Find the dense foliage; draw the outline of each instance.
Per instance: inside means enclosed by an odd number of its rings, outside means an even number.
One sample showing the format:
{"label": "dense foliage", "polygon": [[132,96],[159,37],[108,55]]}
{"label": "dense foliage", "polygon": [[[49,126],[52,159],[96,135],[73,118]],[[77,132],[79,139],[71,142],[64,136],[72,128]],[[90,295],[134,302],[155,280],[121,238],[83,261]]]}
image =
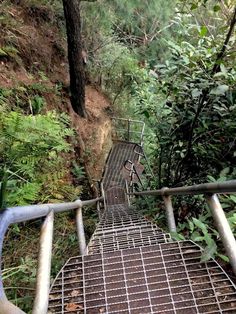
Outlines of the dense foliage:
{"label": "dense foliage", "polygon": [[[174,16],[173,7],[161,1],[149,1],[147,5],[139,4],[135,1],[124,2],[109,2],[105,8],[99,1],[95,3],[84,3],[84,39],[90,54],[91,75],[108,93],[118,108],[124,107],[131,112],[143,116],[156,138],[156,144],[153,152],[153,156],[158,167],[159,186],[167,185],[171,186],[182,184],[206,181],[208,175],[217,178],[223,169],[227,168],[228,179],[234,176],[234,170],[232,166],[235,161],[235,142],[234,138],[235,126],[235,53],[234,49],[235,41],[235,34],[231,33],[224,56],[218,57],[229,30],[229,25],[234,13],[234,4],[230,1],[226,1],[220,6],[217,1],[207,1],[197,2],[180,1],[176,7]],[[149,52],[150,45],[154,45],[156,56]],[[143,44],[144,40],[154,36],[156,40]],[[159,52],[165,46],[165,55]],[[161,33],[167,27],[169,33]],[[153,23],[159,25],[154,28]]]}
{"label": "dense foliage", "polygon": [[6,191],[6,196],[5,203],[8,205],[20,205],[37,201],[43,201],[44,202],[53,198],[63,198],[63,196],[56,195],[53,197],[54,193],[59,195],[59,186],[60,182],[65,176],[67,170],[64,166],[64,162],[61,153],[66,153],[71,149],[69,144],[65,141],[65,137],[73,135],[73,131],[65,126],[68,122],[65,116],[58,116],[56,113],[50,112],[44,115],[40,114],[26,116],[21,113],[15,112],[9,112],[2,110],[0,116],[1,138],[0,136],[1,147],[0,151],[1,157],[1,175],[8,176]]}
{"label": "dense foliage", "polygon": [[[217,178],[221,170],[230,167],[227,171],[229,178],[235,175],[233,167],[235,160],[235,135],[235,80],[236,76],[233,49],[235,42],[235,36],[232,36],[227,46],[227,55],[222,59],[217,59],[218,54],[222,47],[228,30],[223,23],[228,23],[219,14],[216,18],[221,20],[221,33],[216,32],[217,28],[214,28],[215,36],[207,34],[207,28],[191,23],[191,18],[180,15],[176,17],[177,33],[177,41],[169,40],[168,45],[172,55],[162,64],[157,64],[155,68],[156,86],[156,97],[155,102],[146,101],[142,103],[139,110],[148,118],[148,122],[158,137],[158,145],[155,153],[157,157],[159,165],[160,186],[182,184],[206,181],[208,175]],[[209,30],[214,25],[209,25]]]}
{"label": "dense foliage", "polygon": [[[183,0],[169,5],[169,2],[155,1],[148,1],[148,5],[135,1],[110,3],[106,7],[107,13],[99,0],[96,4],[84,4],[84,30],[85,42],[90,53],[91,76],[110,96],[117,112],[138,117],[145,120],[147,127],[147,135],[145,139],[145,146],[157,178],[156,187],[175,186],[231,179],[235,177],[236,92],[235,85],[236,74],[235,61],[235,5],[232,0],[219,2],[214,0],[188,1]],[[201,197],[175,199],[176,217],[179,223],[179,231],[186,236],[206,246],[205,259],[216,253],[219,236],[214,227],[209,210]],[[234,212],[235,198],[224,196],[222,201],[232,227],[235,232],[235,216]],[[159,220],[162,215],[149,209],[147,214],[154,213]],[[95,18],[91,23],[91,14]],[[94,34],[90,38],[87,34]]]}

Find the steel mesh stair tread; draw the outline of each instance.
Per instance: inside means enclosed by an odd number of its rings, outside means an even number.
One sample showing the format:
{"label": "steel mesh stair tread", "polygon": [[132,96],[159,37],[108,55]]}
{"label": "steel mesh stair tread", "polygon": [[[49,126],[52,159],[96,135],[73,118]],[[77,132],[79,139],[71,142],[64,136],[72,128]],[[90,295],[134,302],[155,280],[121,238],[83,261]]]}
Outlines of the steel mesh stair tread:
{"label": "steel mesh stair tread", "polygon": [[152,245],[160,243],[164,243],[170,240],[169,234],[165,234],[158,229],[151,228],[149,225],[147,229],[142,226],[137,227],[130,229],[125,229],[123,228],[119,230],[114,230],[113,232],[99,233],[95,232],[91,239],[91,240],[88,246],[88,253],[91,254],[102,252],[114,251],[119,250],[123,248],[131,248],[143,246],[148,245]]}
{"label": "steel mesh stair tread", "polygon": [[[216,261],[201,262],[201,251],[199,247],[190,241],[181,241],[129,249],[124,249],[118,251],[70,258],[60,271],[51,288],[49,306],[49,313],[85,313],[89,314],[98,313],[128,313],[137,314],[142,313],[185,314],[236,313],[236,287],[224,272]],[[75,310],[71,311],[74,305]]]}
{"label": "steel mesh stair tread", "polygon": [[236,313],[236,287],[214,259],[207,262],[201,262],[201,249],[191,241],[170,242],[169,234],[165,234],[160,228],[143,217],[133,208],[129,208],[122,191],[125,187],[125,180],[121,173],[125,160],[129,159],[133,162],[138,161],[138,155],[133,150],[136,144],[124,142],[117,142],[113,147],[108,159],[103,180],[104,191],[107,198],[105,209],[88,246],[88,255],[70,258],[60,271],[51,288],[48,313],[68,313],[72,314],[79,313],[93,314],[97,313],[136,314],[150,313],[167,314],[231,314]]}
{"label": "steel mesh stair tread", "polygon": [[116,142],[118,143],[115,143],[109,156],[107,163],[108,166],[112,164],[113,165],[117,165],[119,161],[120,161],[122,164],[124,160],[128,159],[129,156],[135,160],[135,159],[137,160],[139,155],[134,152],[134,147],[137,145],[132,143]]}
{"label": "steel mesh stair tread", "polygon": [[119,142],[114,145],[110,154],[107,162],[103,181],[104,189],[106,189],[117,184],[122,185],[120,186],[125,186],[125,178],[124,180],[122,173],[121,175],[121,170],[123,167],[124,163],[126,160],[130,160],[133,162],[137,161],[139,157],[133,150],[134,150],[135,144],[127,143],[121,143]]}

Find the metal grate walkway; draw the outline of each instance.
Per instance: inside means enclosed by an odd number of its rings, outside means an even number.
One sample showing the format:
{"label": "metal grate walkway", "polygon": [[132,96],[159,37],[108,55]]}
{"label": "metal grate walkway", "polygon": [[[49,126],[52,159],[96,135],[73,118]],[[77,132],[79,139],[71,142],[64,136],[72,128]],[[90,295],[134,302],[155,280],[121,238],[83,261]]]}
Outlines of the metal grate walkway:
{"label": "metal grate walkway", "polygon": [[103,183],[105,195],[105,207],[100,220],[88,246],[88,255],[70,258],[59,273],[54,282],[51,289],[48,313],[86,313],[91,314],[95,313],[138,314],[148,313],[179,314],[215,314],[219,313],[230,314],[236,313],[236,288],[232,282],[214,259],[206,263],[201,262],[201,249],[197,245],[190,241],[171,242],[169,234],[165,234],[161,229],[140,215],[137,210],[129,207],[126,194],[125,180],[123,174],[123,167],[125,160],[138,163],[139,155],[134,152],[135,144],[126,142],[117,142],[112,149],[107,162],[104,174]]}

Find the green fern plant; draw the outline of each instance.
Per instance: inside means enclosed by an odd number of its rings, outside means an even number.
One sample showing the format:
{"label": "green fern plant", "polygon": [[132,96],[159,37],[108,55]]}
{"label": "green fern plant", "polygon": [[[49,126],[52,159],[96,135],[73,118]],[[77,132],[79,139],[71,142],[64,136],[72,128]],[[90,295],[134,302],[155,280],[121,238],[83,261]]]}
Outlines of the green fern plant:
{"label": "green fern plant", "polygon": [[[61,155],[68,153],[72,150],[71,145],[65,140],[69,137],[73,136],[73,130],[69,128],[69,121],[66,115],[59,115],[54,112],[49,112],[45,114],[30,115],[26,116],[18,112],[9,112],[2,110],[0,113],[0,153],[1,157],[0,164],[2,177],[1,190],[1,209],[5,200],[8,205],[20,205],[28,203],[33,203],[47,198],[44,191],[46,190],[50,198],[50,190],[44,187],[50,182],[50,186],[55,186],[55,190],[59,186],[65,184],[63,180],[69,170],[66,167]],[[4,169],[8,170],[8,184],[6,185],[4,177]]]}

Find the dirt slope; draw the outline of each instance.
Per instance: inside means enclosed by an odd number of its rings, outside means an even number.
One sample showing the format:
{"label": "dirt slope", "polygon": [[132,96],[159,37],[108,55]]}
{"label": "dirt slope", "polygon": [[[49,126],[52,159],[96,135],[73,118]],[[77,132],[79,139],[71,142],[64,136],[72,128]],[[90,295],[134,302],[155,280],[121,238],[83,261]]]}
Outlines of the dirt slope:
{"label": "dirt slope", "polygon": [[2,17],[0,21],[0,88],[9,89],[30,86],[37,84],[41,89],[40,94],[46,101],[46,107],[42,110],[56,110],[60,112],[66,112],[70,115],[73,127],[76,129],[78,142],[74,144],[77,155],[78,161],[84,163],[87,170],[91,178],[98,179],[101,177],[102,170],[107,153],[111,145],[111,123],[107,108],[108,109],[110,105],[109,101],[99,90],[92,86],[86,86],[86,106],[88,114],[88,119],[83,119],[74,113],[70,105],[69,96],[69,75],[67,58],[66,53],[66,41],[60,25],[62,17],[60,11],[55,11],[49,6],[41,5],[40,2],[22,0],[20,1],[3,1],[0,5],[0,12]]}

